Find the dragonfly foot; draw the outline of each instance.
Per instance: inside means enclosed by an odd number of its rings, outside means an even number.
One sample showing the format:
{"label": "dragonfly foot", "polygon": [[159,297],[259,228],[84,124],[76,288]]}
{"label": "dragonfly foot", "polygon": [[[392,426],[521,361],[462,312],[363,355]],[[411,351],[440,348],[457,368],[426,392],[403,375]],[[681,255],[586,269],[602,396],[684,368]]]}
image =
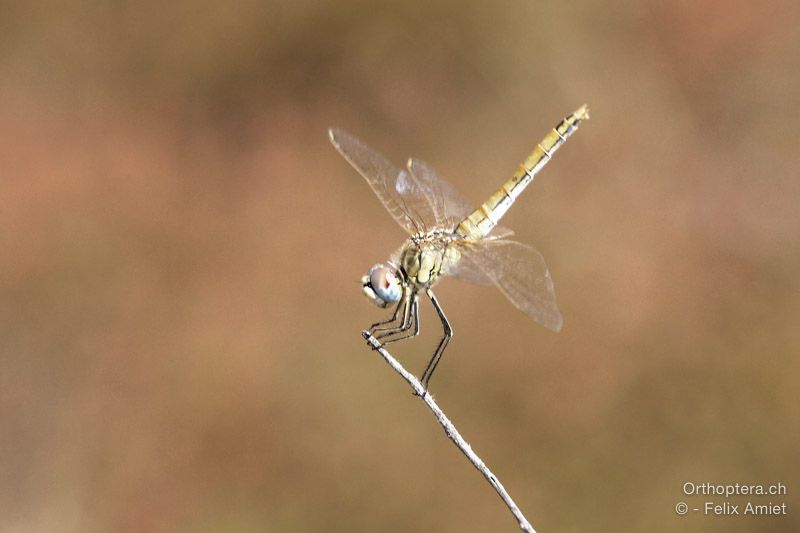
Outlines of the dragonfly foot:
{"label": "dragonfly foot", "polygon": [[382,344],[367,330],[362,331],[362,335],[366,342],[373,350],[377,350],[382,347]]}

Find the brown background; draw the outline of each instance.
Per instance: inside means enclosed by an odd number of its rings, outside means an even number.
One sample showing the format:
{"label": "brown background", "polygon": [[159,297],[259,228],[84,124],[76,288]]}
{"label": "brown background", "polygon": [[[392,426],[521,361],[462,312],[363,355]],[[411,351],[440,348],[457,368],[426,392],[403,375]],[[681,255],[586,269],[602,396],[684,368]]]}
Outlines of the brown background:
{"label": "brown background", "polygon": [[[548,260],[565,320],[563,332],[554,335],[516,310],[494,289],[445,281],[438,292],[457,333],[432,384],[436,397],[541,531],[799,531],[800,219],[799,203],[800,15],[796,2],[740,3],[707,0],[666,2],[208,2],[19,2],[0,5],[0,532],[174,532],[514,531],[515,524],[495,494],[454,448],[400,379],[360,340],[360,329],[384,315],[359,295],[359,276],[398,246],[404,236],[362,181],[328,144],[326,127],[343,126],[397,162],[412,154],[426,160],[477,204],[504,180],[547,130],[580,104],[589,103],[593,114],[506,217],[520,240],[536,244]],[[754,503],[788,502],[790,516],[753,519],[675,515],[678,500],[699,506],[708,498],[681,494],[684,483],[785,483],[788,496],[753,498]],[[439,332],[435,313],[425,304],[422,337],[393,350],[413,371],[421,371]]]}

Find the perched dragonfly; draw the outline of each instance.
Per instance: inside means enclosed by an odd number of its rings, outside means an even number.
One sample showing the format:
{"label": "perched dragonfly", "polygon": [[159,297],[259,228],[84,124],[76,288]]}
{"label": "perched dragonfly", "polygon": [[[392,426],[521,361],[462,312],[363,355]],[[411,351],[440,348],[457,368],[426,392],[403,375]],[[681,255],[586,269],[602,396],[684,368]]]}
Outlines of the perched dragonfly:
{"label": "perched dragonfly", "polygon": [[480,284],[494,285],[518,308],[549,329],[559,332],[563,320],[556,303],[553,283],[542,255],[534,247],[506,239],[514,233],[497,223],[555,152],[589,115],[585,105],[564,118],[545,136],[519,168],[489,199],[476,209],[451,185],[420,160],[409,159],[405,169],[396,168],[387,159],[350,134],[338,129],[329,130],[330,141],[341,154],[365,179],[391,215],[411,235],[386,263],[375,264],[362,279],[362,292],[379,307],[395,306],[392,317],[370,326],[369,333],[386,345],[419,334],[419,294],[424,293],[431,301],[442,323],[443,335],[420,379],[426,389],[444,351],[453,335],[453,329],[431,288],[445,275]]}

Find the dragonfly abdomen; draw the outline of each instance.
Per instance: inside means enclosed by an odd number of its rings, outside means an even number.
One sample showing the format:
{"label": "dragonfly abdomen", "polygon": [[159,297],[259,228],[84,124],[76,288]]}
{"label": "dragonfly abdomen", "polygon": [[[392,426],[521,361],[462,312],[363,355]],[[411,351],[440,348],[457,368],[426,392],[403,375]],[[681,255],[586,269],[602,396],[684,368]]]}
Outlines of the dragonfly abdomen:
{"label": "dragonfly abdomen", "polygon": [[456,233],[475,240],[483,238],[493,229],[526,187],[530,184],[537,173],[552,157],[555,152],[576,130],[581,121],[589,118],[587,106],[585,105],[563,119],[542,139],[509,180],[508,180],[477,209],[461,222],[456,229]]}

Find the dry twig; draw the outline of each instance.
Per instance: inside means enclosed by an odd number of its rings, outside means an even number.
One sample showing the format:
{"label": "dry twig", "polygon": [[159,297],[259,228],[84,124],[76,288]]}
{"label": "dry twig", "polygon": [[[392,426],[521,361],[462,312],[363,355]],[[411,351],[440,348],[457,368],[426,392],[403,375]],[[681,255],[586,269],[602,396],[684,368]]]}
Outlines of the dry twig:
{"label": "dry twig", "polygon": [[521,530],[530,533],[535,533],[534,529],[524,516],[521,511],[505,489],[499,480],[490,470],[464,439],[453,424],[446,416],[430,394],[426,394],[424,388],[418,379],[410,373],[367,331],[363,331],[362,335],[367,341],[384,359],[388,364],[410,384],[417,396],[421,398],[432,412],[444,430],[446,434],[453,442],[490,483],[507,506],[518,522]]}

